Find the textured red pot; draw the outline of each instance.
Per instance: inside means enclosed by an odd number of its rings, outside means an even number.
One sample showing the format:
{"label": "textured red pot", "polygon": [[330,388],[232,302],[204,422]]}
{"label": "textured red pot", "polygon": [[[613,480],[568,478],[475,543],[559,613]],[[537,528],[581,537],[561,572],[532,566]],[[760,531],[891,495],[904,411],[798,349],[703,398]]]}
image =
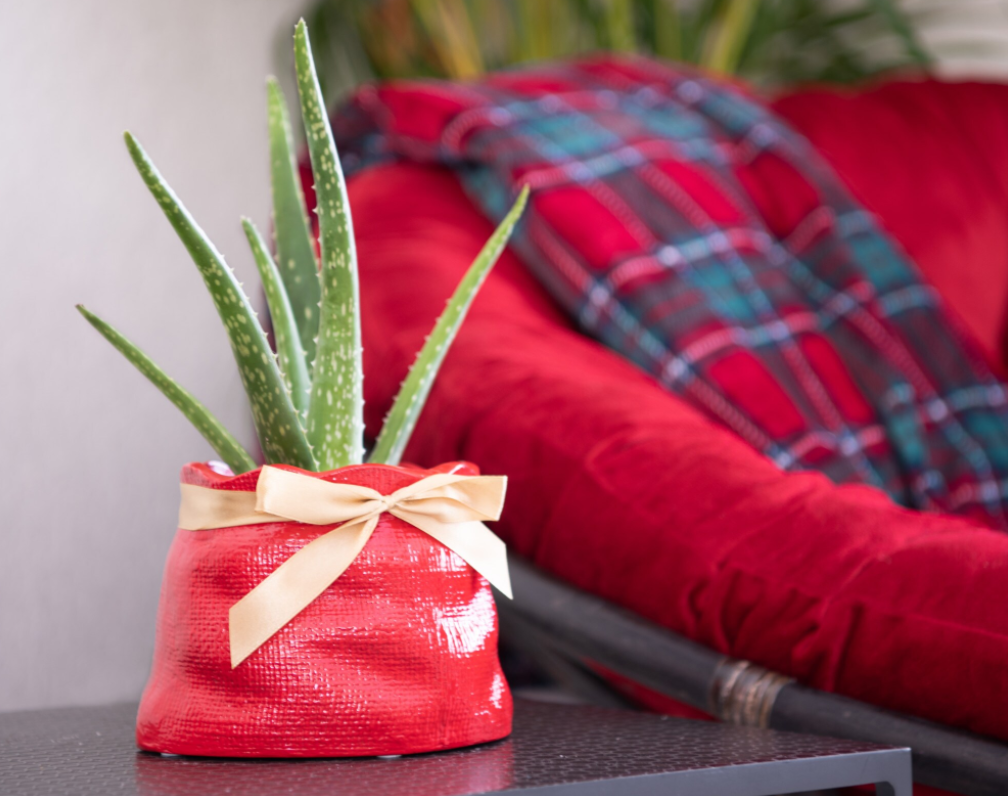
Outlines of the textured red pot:
{"label": "textured red pot", "polygon": [[[144,750],[189,755],[289,757],[392,755],[450,749],[498,739],[510,734],[513,703],[497,657],[497,616],[489,583],[456,554],[410,524],[385,513],[365,548],[349,568],[318,598],[234,670],[229,659],[228,610],[290,556],[329,528],[285,522],[196,531],[179,530],[170,550],[163,581],[152,672],[141,701],[137,723],[137,744]],[[357,465],[317,475],[327,481],[367,486],[385,495],[434,473],[479,474],[474,465],[456,462],[430,470],[382,465]],[[255,491],[259,470],[232,477],[219,475],[204,464],[189,464],[182,470],[182,482],[215,489]]]}

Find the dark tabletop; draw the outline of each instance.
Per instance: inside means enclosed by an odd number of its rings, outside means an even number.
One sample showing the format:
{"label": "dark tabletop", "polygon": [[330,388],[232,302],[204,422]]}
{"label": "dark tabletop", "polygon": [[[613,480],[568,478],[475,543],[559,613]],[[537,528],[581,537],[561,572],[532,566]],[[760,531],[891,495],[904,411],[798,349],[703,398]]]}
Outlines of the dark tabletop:
{"label": "dark tabletop", "polygon": [[451,796],[545,788],[567,784],[609,782],[609,790],[586,786],[585,793],[622,792],[631,779],[718,768],[745,766],[766,769],[766,764],[830,756],[842,760],[851,754],[872,757],[890,752],[869,744],[671,718],[641,713],[517,700],[513,735],[501,741],[461,750],[388,759],[247,760],[170,757],[136,751],[133,734],[136,706],[131,704],[86,708],[71,708],[0,714],[0,795],[9,796],[140,794],[147,796],[218,796],[222,794],[259,794],[421,796]]}

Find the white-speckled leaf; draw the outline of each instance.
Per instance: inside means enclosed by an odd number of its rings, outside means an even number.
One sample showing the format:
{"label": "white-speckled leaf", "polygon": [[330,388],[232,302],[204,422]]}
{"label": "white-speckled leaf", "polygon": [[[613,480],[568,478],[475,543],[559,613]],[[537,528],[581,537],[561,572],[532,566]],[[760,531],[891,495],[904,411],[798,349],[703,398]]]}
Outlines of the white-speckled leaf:
{"label": "white-speckled leaf", "polygon": [[130,134],[126,132],[125,137],[128,149],[141,176],[190,254],[204,280],[227,332],[245,391],[249,399],[257,433],[267,463],[285,463],[309,470],[316,470],[314,458],[272,351],[248,299],[230,268],[161,176],[139,144]]}
{"label": "white-speckled leaf", "polygon": [[307,422],[307,434],[320,469],[326,470],[363,462],[363,404],[359,296],[356,255],[349,204],[343,177],[313,61],[305,22],[301,19],[295,31],[295,61],[302,114],[314,177],[320,240],[322,294],[318,336]]}
{"label": "white-speckled leaf", "polygon": [[81,305],[76,307],[84,318],[176,406],[200,433],[235,474],[250,471],[257,466],[252,457],[215,416],[199,401],[170,377],[145,354],[118,331]]}

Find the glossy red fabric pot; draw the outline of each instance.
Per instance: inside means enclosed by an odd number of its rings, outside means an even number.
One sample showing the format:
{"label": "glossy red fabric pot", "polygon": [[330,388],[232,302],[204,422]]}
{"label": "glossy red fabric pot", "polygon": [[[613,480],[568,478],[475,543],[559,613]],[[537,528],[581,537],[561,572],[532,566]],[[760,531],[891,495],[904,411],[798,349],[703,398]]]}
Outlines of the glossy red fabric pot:
{"label": "glossy red fabric pot", "polygon": [[[497,617],[490,585],[461,558],[418,529],[386,513],[358,558],[323,594],[234,670],[229,661],[228,609],[295,552],[329,528],[285,522],[196,531],[179,530],[170,551],[163,580],[152,673],[141,701],[137,724],[137,744],[144,750],[189,755],[268,757],[358,756],[415,753],[455,748],[502,738],[511,731],[512,701],[497,656]],[[327,481],[368,486],[386,495],[433,473],[450,472],[479,475],[474,465],[454,462],[430,470],[382,465],[358,465],[317,475]],[[220,475],[201,463],[184,467],[181,482],[215,489],[255,491],[259,470],[237,476]]]}

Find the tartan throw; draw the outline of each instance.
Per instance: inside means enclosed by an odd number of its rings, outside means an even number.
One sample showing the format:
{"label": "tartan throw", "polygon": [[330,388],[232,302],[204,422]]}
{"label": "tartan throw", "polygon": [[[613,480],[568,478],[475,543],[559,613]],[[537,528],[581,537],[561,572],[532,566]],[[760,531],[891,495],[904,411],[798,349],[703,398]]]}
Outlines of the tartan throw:
{"label": "tartan throw", "polygon": [[[501,73],[467,85],[423,80],[365,87],[340,109],[332,121],[347,173],[394,159],[442,164],[453,169],[490,220],[500,220],[524,182],[533,189],[529,208],[511,244],[516,253],[583,329],[650,373],[669,389],[732,430],[784,470],[819,470],[837,483],[873,484],[907,507],[970,516],[991,527],[1008,528],[1008,418],[1005,389],[992,374],[976,345],[946,312],[939,297],[807,141],[740,88],[684,68],[639,58],[594,58]],[[778,190],[792,209],[788,218],[761,216]]]}

